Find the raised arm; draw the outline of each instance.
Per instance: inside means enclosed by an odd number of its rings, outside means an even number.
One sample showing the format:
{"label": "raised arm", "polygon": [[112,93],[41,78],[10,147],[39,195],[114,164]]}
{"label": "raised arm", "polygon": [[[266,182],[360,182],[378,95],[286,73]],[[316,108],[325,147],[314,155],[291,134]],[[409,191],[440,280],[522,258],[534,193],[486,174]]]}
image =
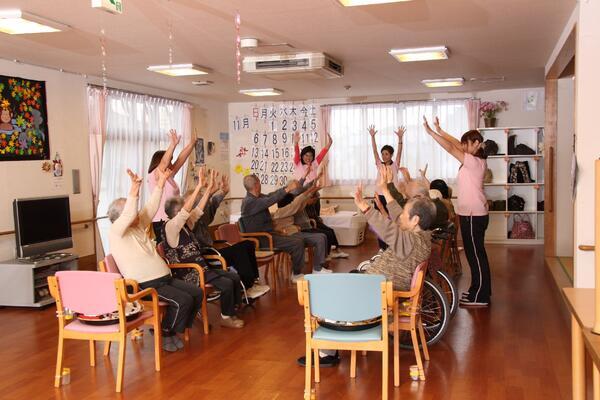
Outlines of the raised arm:
{"label": "raised arm", "polygon": [[325,146],[316,157],[316,164],[320,164],[328,152],[333,142],[333,141],[329,133],[330,132],[326,132],[327,138],[327,142]]}
{"label": "raised arm", "polygon": [[172,168],[173,174],[174,176],[178,172],[185,163],[189,157],[195,146],[196,139],[192,133],[190,140],[191,139],[189,143],[183,148],[174,164]]}
{"label": "raised arm", "polygon": [[437,116],[434,120],[434,127],[438,134],[443,137],[459,150],[462,151],[462,146],[460,141],[453,136],[448,133],[440,127],[439,119]]}
{"label": "raised arm", "polygon": [[157,172],[158,176],[157,180],[157,184],[152,193],[148,201],[141,210],[139,214],[139,225],[145,228],[152,220],[156,214],[160,205],[160,201],[163,193],[165,183],[172,173],[170,169],[163,170],[165,171],[159,170]]}
{"label": "raised arm", "polygon": [[378,152],[376,143],[375,136],[377,132],[374,125],[370,125],[369,128],[369,133],[371,137],[371,144],[374,157],[375,160],[377,164],[381,164],[381,160]]}
{"label": "raised arm", "polygon": [[406,127],[402,126],[398,128],[398,130],[394,132],[396,134],[398,138],[398,142],[396,159],[395,163],[398,168],[400,167],[401,158],[403,147],[403,137],[406,131]]}
{"label": "raised arm", "polygon": [[268,208],[279,201],[284,198],[286,194],[292,192],[298,188],[298,181],[291,180],[285,188],[282,188],[263,196],[259,197],[255,197],[248,201],[248,196],[242,203],[242,216],[248,216],[256,214]]}
{"label": "raised arm", "polygon": [[181,138],[178,136],[175,130],[171,129],[169,132],[170,143],[161,160],[157,168],[162,171],[166,170],[170,166],[173,154],[176,147],[180,141]]}
{"label": "raised arm", "polygon": [[458,160],[462,164],[464,161],[464,152],[453,145],[452,143],[436,132],[430,127],[425,117],[423,117],[424,121],[424,127],[427,133],[450,154]]}
{"label": "raised arm", "polygon": [[301,132],[297,131],[293,134],[294,156],[294,157],[293,161],[295,165],[297,165],[301,164],[300,155],[299,143],[300,139],[300,133]]}
{"label": "raised arm", "polygon": [[419,169],[419,170],[421,177],[420,179],[426,184],[429,189],[430,185],[430,182],[427,177],[427,174],[428,164],[427,162],[424,168],[425,169]]}
{"label": "raised arm", "polygon": [[130,190],[123,209],[120,216],[114,221],[110,229],[122,237],[126,230],[135,219],[137,215],[137,206],[139,195],[139,191],[143,180],[129,169],[126,171],[130,178],[131,184]]}

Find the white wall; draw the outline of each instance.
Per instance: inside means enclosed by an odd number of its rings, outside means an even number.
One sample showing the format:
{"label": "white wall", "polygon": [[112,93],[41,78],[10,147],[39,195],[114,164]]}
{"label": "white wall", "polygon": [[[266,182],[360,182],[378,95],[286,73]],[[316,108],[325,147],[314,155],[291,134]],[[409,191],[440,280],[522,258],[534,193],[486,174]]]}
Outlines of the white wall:
{"label": "white wall", "polygon": [[573,241],[574,229],[574,203],[571,190],[571,163],[573,152],[573,135],[575,130],[574,123],[574,111],[575,81],[570,77],[558,80],[558,119],[555,168],[556,172],[556,187],[561,189],[556,191],[556,225],[557,229],[556,240],[556,256],[572,257],[574,252],[574,245]]}
{"label": "white wall", "polygon": [[[576,146],[576,151],[579,168],[577,194],[575,205],[575,246],[595,243],[593,223],[595,193],[600,187],[595,187],[594,176],[594,163],[600,153],[600,141],[598,137],[598,89],[600,85],[600,51],[600,25],[597,20],[600,10],[600,1],[581,1],[579,5],[579,11],[577,27],[575,85],[575,128],[577,137]],[[594,253],[581,251],[576,249],[574,260],[575,269],[574,287],[594,287]],[[595,244],[600,245],[600,241]]]}
{"label": "white wall", "polygon": [[[50,69],[0,60],[0,74],[46,81],[46,86],[50,150],[52,157],[58,151],[63,161],[64,176],[58,188],[50,173],[41,172],[42,161],[22,161],[0,162],[0,176],[4,183],[0,197],[0,231],[14,230],[11,201],[15,198],[70,194],[71,221],[93,218],[93,214],[88,143],[88,119],[86,89],[88,83],[101,84],[99,79],[94,77],[86,78],[80,75],[64,73]],[[126,90],[179,99],[191,103],[194,107],[192,114],[192,129],[196,131],[198,137],[204,138],[206,147],[209,140],[218,144],[218,133],[227,131],[227,104],[122,82],[109,81],[109,86]],[[78,225],[73,227],[74,248],[69,250],[81,256],[94,254],[93,230],[91,226]],[[15,235],[0,236],[0,260],[13,258],[15,254]],[[81,182],[80,186],[81,194],[72,194],[71,169],[79,169]],[[217,154],[205,158],[207,164],[222,171],[227,171],[227,163],[220,162]]]}
{"label": "white wall", "polygon": [[[56,182],[51,173],[42,172],[42,161],[10,161],[0,162],[0,176],[3,182],[3,187],[0,196],[0,231],[14,230],[12,210],[12,201],[16,198],[70,194],[71,217],[73,221],[92,218],[92,202],[89,159],[87,121],[86,84],[83,77],[76,75],[0,60],[0,74],[46,81],[47,108],[50,150],[52,158],[57,151],[63,160],[64,174],[62,180]],[[81,225],[73,227],[74,248],[70,250],[82,256],[93,254],[93,238],[91,226],[86,229]],[[0,236],[0,259],[14,258],[15,253],[15,235]],[[72,169],[80,169],[81,194],[72,194],[72,184],[71,173]]]}

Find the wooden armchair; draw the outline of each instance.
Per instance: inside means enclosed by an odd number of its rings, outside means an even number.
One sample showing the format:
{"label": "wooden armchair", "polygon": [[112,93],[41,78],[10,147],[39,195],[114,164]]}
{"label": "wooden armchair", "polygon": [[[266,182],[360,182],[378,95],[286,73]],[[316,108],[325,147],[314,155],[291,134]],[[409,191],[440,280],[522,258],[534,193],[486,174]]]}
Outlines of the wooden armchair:
{"label": "wooden armchair", "polygon": [[420,312],[421,301],[426,271],[428,266],[428,260],[417,266],[412,279],[410,291],[393,291],[393,336],[394,358],[394,386],[399,386],[399,339],[400,331],[409,331],[411,335],[413,347],[419,371],[419,376],[420,380],[425,380],[425,376],[420,352],[419,337],[423,351],[425,360],[430,360]]}

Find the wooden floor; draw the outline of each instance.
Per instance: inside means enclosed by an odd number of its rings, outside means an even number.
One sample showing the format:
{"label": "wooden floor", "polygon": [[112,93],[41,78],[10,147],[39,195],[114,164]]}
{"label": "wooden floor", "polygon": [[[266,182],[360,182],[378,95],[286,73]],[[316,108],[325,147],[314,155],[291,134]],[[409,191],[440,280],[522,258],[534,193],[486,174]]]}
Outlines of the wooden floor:
{"label": "wooden floor", "polygon": [[[218,327],[217,308],[211,307],[213,330],[207,337],[201,333],[201,324],[197,323],[189,346],[176,354],[164,354],[162,372],[153,370],[153,346],[148,332],[142,341],[128,343],[123,394],[114,393],[116,348],[106,360],[97,350],[97,367],[89,367],[87,342],[67,341],[65,366],[71,368],[71,383],[59,389],[53,387],[57,329],[53,306],[42,310],[1,308],[0,399],[207,399],[282,400],[302,398],[304,369],[296,365],[296,358],[304,352],[303,311],[297,302],[295,289],[291,286],[275,294],[269,294],[259,300],[255,310],[248,310],[242,315],[247,324],[244,329],[234,330]],[[506,247],[488,246],[493,278],[493,305],[488,309],[460,309],[442,342],[430,348],[431,360],[427,366],[427,381],[419,383],[409,381],[408,367],[415,362],[411,351],[401,351],[401,386],[395,389],[390,382],[390,399],[528,399],[570,399],[570,336],[568,327],[557,311],[560,300],[543,265],[543,248],[522,246]],[[343,353],[343,361],[337,368],[322,369],[321,383],[317,387],[317,399],[380,399],[381,381],[380,355],[358,356],[357,379],[349,379],[349,356]],[[350,248],[351,259],[334,262],[333,269],[339,272],[346,271],[375,252],[375,241],[370,237],[360,248]],[[469,274],[465,264],[465,273],[460,282],[461,289],[468,285]]]}

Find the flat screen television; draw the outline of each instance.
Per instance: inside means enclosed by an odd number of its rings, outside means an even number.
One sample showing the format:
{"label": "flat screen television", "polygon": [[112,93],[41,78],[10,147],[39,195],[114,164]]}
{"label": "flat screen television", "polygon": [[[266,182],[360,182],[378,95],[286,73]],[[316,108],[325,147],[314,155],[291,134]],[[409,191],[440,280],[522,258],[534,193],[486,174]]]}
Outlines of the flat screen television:
{"label": "flat screen television", "polygon": [[51,197],[17,199],[13,200],[13,209],[16,239],[17,257],[22,258],[39,256],[49,252],[73,247],[70,215],[69,196],[55,196]]}

